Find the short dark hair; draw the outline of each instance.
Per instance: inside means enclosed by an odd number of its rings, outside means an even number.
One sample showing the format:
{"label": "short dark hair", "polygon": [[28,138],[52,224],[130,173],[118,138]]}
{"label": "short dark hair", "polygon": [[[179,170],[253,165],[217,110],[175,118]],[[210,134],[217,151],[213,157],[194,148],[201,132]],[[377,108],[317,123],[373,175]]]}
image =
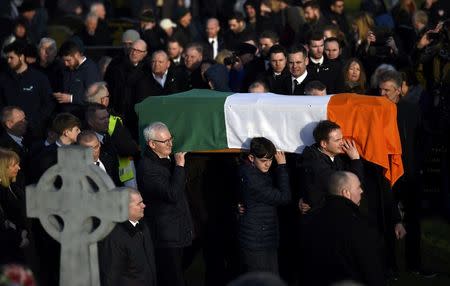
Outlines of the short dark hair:
{"label": "short dark hair", "polygon": [[234,12],[228,19],[228,21],[235,19],[236,21],[241,22],[245,21],[245,19],[244,15],[240,12]]}
{"label": "short dark hair", "polygon": [[179,44],[181,46],[183,46],[179,39],[178,39],[174,37],[170,37],[169,39],[168,37],[167,44],[171,43],[175,43],[175,42]]}
{"label": "short dark hair", "polygon": [[61,56],[67,56],[72,55],[78,52],[82,54],[82,50],[79,44],[72,40],[68,40],[62,44],[59,51]]}
{"label": "short dark hair", "polygon": [[318,80],[315,80],[311,81],[306,84],[304,89],[306,94],[308,94],[314,89],[321,91],[325,90],[326,88],[325,84]]}
{"label": "short dark hair", "polygon": [[269,30],[265,30],[260,34],[259,39],[264,38],[269,38],[271,39],[273,43],[277,43],[279,41],[279,37],[275,31]]}
{"label": "short dark hair", "polygon": [[391,81],[397,85],[397,87],[401,87],[402,85],[402,78],[401,74],[397,71],[386,70],[380,74],[378,82],[380,83],[384,82]]}
{"label": "short dark hair", "polygon": [[321,141],[327,141],[329,137],[329,135],[333,130],[340,129],[340,126],[334,122],[333,122],[329,120],[323,120],[318,123],[313,132],[313,136],[315,140],[316,143],[320,144]]}
{"label": "short dark hair", "polygon": [[264,137],[255,137],[251,140],[250,145],[250,154],[255,156],[257,158],[273,158],[276,152],[276,149],[273,143],[268,139]]}
{"label": "short dark hair", "polygon": [[277,53],[283,53],[286,58],[287,58],[287,54],[286,50],[282,45],[276,44],[272,46],[269,50],[269,55]]}
{"label": "short dark hair", "polygon": [[320,5],[317,1],[313,0],[311,1],[309,1],[303,4],[303,9],[305,9],[309,7],[313,9],[319,9],[320,11]]}
{"label": "short dark hair", "polygon": [[25,42],[18,40],[17,40],[13,42],[5,47],[4,46],[3,52],[6,54],[12,52],[13,52],[19,56],[24,55],[25,55],[27,47]]}
{"label": "short dark hair", "polygon": [[316,30],[311,33],[308,41],[308,45],[311,45],[311,41],[317,41],[324,40],[323,31],[318,31]]}
{"label": "short dark hair", "polygon": [[61,136],[65,130],[70,129],[71,129],[76,126],[81,127],[81,123],[79,119],[74,115],[70,113],[64,112],[66,113],[61,113],[57,114],[52,123],[52,130],[59,136]]}
{"label": "short dark hair", "polygon": [[325,38],[324,44],[332,42],[337,42],[340,49],[342,45],[340,40],[338,38],[334,37],[330,37],[326,39]]}
{"label": "short dark hair", "polygon": [[291,47],[289,50],[288,54],[302,53],[306,59],[307,56],[308,58],[308,53],[306,49],[303,45],[298,45]]}

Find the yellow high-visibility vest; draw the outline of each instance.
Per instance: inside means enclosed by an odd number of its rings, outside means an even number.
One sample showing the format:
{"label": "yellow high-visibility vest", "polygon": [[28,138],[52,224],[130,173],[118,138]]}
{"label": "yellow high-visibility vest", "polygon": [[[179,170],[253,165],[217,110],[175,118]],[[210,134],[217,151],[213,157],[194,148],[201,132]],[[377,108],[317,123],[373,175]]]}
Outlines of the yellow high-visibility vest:
{"label": "yellow high-visibility vest", "polygon": [[[130,180],[134,178],[134,175],[131,163],[132,163],[132,157],[120,157],[119,155],[118,159],[119,163],[119,174],[120,180],[121,182],[125,182]],[[110,115],[109,119],[108,132],[108,133],[111,137],[115,129],[118,120],[119,122],[123,124],[121,117]]]}

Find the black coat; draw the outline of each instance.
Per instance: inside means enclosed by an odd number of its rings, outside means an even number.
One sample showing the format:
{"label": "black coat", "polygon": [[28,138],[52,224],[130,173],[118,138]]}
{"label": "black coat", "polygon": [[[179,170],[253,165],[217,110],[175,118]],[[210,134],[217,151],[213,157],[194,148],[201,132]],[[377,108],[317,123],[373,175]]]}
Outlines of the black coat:
{"label": "black coat", "polygon": [[47,122],[55,106],[55,102],[52,96],[52,90],[48,79],[44,74],[28,66],[27,70],[20,74],[11,71],[0,74],[0,108],[7,106],[18,106],[24,111],[30,126],[35,134],[39,136],[42,136]]}
{"label": "black coat", "polygon": [[418,105],[401,98],[397,105],[397,122],[402,148],[402,158],[404,169],[404,177],[413,177],[417,175],[420,169],[421,153],[419,149],[421,138],[421,112]]}
{"label": "black coat", "polygon": [[362,217],[356,204],[344,197],[336,196],[328,196],[324,206],[311,216],[303,225],[301,243],[302,275],[302,285],[328,285],[345,280],[352,280],[370,286],[379,286],[386,285],[384,278],[383,267],[380,255],[381,248],[378,242],[376,233],[368,227],[367,221]]}
{"label": "black coat", "polygon": [[325,85],[327,90],[327,94],[332,94],[336,92],[339,81],[341,79],[342,67],[337,61],[331,61],[325,58],[322,64],[314,64],[310,58],[307,68],[309,76],[310,74],[314,78],[318,80]]}
{"label": "black coat", "polygon": [[145,204],[149,206],[145,216],[146,221],[149,226],[153,236],[156,248],[169,247],[184,247],[190,245],[192,241],[192,234],[193,226],[190,212],[185,192],[186,180],[184,167],[174,166],[174,161],[167,158],[159,158],[156,153],[147,148],[138,166],[137,173],[137,182]]}
{"label": "black coat", "polygon": [[154,78],[152,73],[148,73],[138,80],[136,84],[136,91],[135,95],[134,104],[138,103],[142,101],[146,98],[150,96],[156,96],[167,95],[179,92],[186,91],[188,88],[187,75],[183,73],[178,69],[169,68],[164,86],[165,87],[161,86]]}
{"label": "black coat", "polygon": [[331,174],[336,171],[350,171],[357,175],[360,181],[363,182],[364,174],[363,164],[361,159],[353,160],[349,160],[347,156],[336,156],[333,162],[329,156],[319,151],[319,145],[315,144],[305,148],[300,158],[299,162],[302,190],[305,200],[314,208],[319,206],[327,192],[326,185]]}
{"label": "black coat", "polygon": [[242,199],[245,208],[245,212],[240,218],[239,240],[241,248],[254,249],[274,249],[278,248],[279,238],[277,206],[287,204],[291,201],[291,196],[288,173],[285,164],[279,165],[276,170],[277,188],[275,187],[270,173],[263,173],[246,161],[240,168],[240,184]]}
{"label": "black coat", "polygon": [[140,222],[135,227],[128,221],[121,223],[117,224],[110,234],[98,244],[99,248],[99,259],[101,282],[101,286],[157,286],[153,244],[148,228],[144,222]]}
{"label": "black coat", "polygon": [[309,72],[306,77],[300,84],[296,86],[294,92],[292,90],[292,84],[293,80],[291,74],[290,74],[284,78],[280,88],[281,94],[288,95],[305,95],[305,87],[307,83],[315,79]]}
{"label": "black coat", "polygon": [[288,68],[286,67],[282,72],[281,74],[276,76],[271,68],[267,71],[264,74],[263,80],[267,83],[269,91],[273,93],[280,94],[286,93],[285,92],[284,85],[285,85],[288,78],[290,79],[291,77],[290,73]]}

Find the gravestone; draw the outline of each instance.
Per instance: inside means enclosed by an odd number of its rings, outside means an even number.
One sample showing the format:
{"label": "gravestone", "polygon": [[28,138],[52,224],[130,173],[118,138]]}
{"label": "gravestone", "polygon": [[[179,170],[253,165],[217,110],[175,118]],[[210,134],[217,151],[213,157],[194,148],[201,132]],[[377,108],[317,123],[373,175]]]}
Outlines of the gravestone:
{"label": "gravestone", "polygon": [[[39,218],[44,229],[56,240],[61,244],[61,261],[60,286],[100,286],[97,248],[97,242],[105,237],[114,227],[116,222],[127,221],[128,214],[129,195],[125,188],[116,188],[113,182],[105,172],[92,163],[92,149],[79,146],[58,147],[58,163],[47,170],[40,179],[37,185],[27,186],[26,193],[27,216]],[[100,222],[97,228],[93,229],[93,218],[97,218]]]}

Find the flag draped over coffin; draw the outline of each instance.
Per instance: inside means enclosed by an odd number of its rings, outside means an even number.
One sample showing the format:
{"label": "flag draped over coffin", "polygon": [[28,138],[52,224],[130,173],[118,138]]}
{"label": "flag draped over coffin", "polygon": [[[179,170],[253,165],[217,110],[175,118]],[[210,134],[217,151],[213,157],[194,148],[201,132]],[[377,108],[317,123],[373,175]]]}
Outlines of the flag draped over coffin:
{"label": "flag draped over coffin", "polygon": [[[139,119],[140,135],[144,127],[155,121],[165,122],[174,137],[174,151],[209,151],[230,148],[241,148],[248,149],[251,137],[263,136],[271,140],[279,150],[300,153],[304,147],[314,143],[312,132],[318,122],[327,119],[334,121],[341,126],[344,137],[353,139],[357,143],[358,149],[363,158],[384,168],[386,177],[392,184],[404,173],[401,158],[401,147],[397,124],[396,106],[385,98],[352,94],[341,94],[325,96],[290,96],[267,93],[230,93],[195,89],[190,91],[164,96],[149,97],[135,106]],[[146,145],[141,135],[141,146]]]}

